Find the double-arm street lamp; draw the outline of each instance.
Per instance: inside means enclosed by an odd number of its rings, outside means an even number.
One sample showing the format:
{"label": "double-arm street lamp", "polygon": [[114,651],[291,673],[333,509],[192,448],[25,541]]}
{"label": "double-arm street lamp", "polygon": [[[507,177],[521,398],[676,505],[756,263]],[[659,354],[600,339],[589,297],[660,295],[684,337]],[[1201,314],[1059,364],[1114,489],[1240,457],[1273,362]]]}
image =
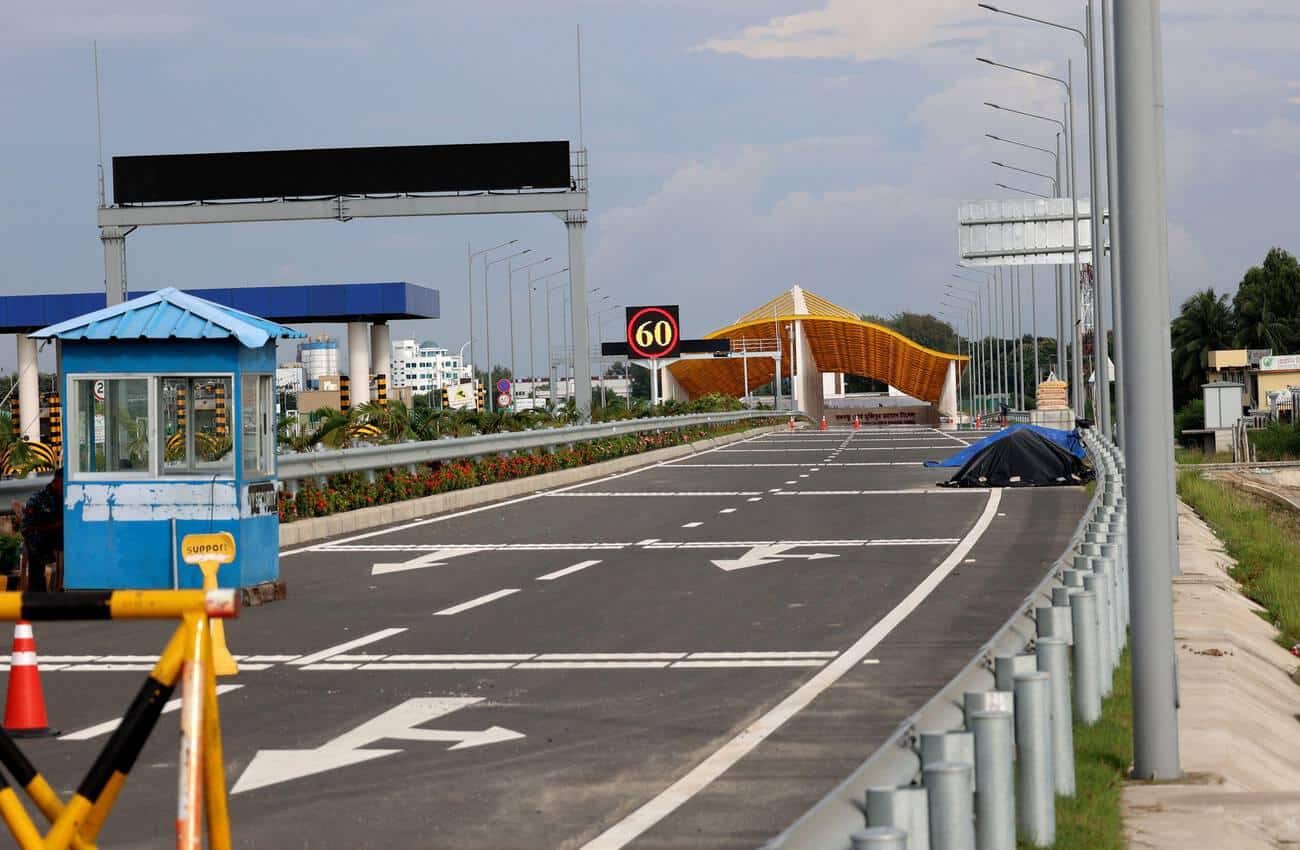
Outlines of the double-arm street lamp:
{"label": "double-arm street lamp", "polygon": [[[503,262],[507,262],[517,257],[530,253],[532,249],[524,249],[512,254],[484,262],[484,280],[485,342],[486,366],[487,383],[491,384],[492,368],[493,369],[490,330],[490,296],[488,284],[489,280],[489,270],[491,266]],[[489,412],[495,410],[495,402],[494,387],[488,386],[485,392],[486,405]]]}
{"label": "double-arm street lamp", "polygon": [[[516,243],[518,239],[513,239],[488,248],[474,251],[471,244],[467,243],[467,299],[470,359],[472,365],[475,361],[475,354],[473,342],[474,338],[474,326],[472,272],[474,258],[484,256],[484,275],[486,279],[487,254]],[[471,372],[471,381],[474,377],[473,370]]]}
{"label": "double-arm street lamp", "polygon": [[[528,263],[522,266],[516,267],[512,264],[508,267],[508,307],[510,330],[510,359],[511,381],[517,383],[518,379],[515,342],[515,321],[513,315],[513,274],[534,268],[552,260],[552,256]],[[512,403],[512,409],[517,410],[516,393],[511,393]],[[531,337],[531,318],[530,320],[530,339]],[[531,270],[528,276],[531,282]],[[533,379],[530,374],[530,386]],[[530,310],[531,308],[531,294],[530,296]]]}

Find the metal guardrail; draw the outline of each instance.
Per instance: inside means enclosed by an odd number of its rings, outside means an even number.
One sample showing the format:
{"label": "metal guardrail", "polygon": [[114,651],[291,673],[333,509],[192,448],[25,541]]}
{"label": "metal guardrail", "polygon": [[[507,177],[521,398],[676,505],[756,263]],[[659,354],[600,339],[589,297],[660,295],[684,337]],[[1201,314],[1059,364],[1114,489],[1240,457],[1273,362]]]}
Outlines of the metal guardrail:
{"label": "metal guardrail", "polygon": [[547,428],[467,437],[354,448],[322,452],[281,455],[278,462],[279,478],[292,489],[297,481],[348,472],[364,472],[406,467],[417,464],[567,445],[602,438],[677,429],[691,426],[725,424],[753,419],[803,415],[786,411],[747,411],[740,411],[635,419],[558,428]]}
{"label": "metal guardrail", "polygon": [[[566,427],[537,429],[476,436],[285,455],[278,457],[278,478],[293,490],[301,480],[349,472],[365,472],[404,467],[417,464],[567,445],[607,437],[662,431],[702,425],[717,425],[756,419],[793,416],[807,418],[799,411],[739,411],[644,418]],[[0,513],[8,512],[10,501],[24,502],[51,481],[50,475],[33,475],[23,479],[0,480]]]}
{"label": "metal guardrail", "polygon": [[875,752],[860,767],[783,832],[763,845],[761,850],[829,850],[850,847],[850,835],[864,828],[866,789],[905,786],[917,781],[923,775],[917,737],[921,732],[960,731],[965,721],[964,696],[967,692],[991,691],[995,689],[994,658],[1024,653],[1036,637],[1035,608],[1052,605],[1052,588],[1060,584],[1065,570],[1073,567],[1073,559],[1086,537],[1085,533],[1103,500],[1104,488],[1093,445],[1086,445],[1099,472],[1097,487],[1067,546],[1038,585],[1017,608],[1016,613],[984,644],[967,665],[918,711],[901,722]]}

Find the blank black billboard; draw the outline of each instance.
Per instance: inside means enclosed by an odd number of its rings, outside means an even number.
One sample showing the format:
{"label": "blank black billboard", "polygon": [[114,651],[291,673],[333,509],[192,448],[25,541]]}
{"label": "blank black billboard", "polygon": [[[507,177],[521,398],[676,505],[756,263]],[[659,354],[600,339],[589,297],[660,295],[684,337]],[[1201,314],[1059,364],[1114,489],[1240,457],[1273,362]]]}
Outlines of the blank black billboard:
{"label": "blank black billboard", "polygon": [[564,189],[570,186],[568,141],[528,142],[257,151],[113,157],[113,197],[116,204],[270,198],[537,189]]}

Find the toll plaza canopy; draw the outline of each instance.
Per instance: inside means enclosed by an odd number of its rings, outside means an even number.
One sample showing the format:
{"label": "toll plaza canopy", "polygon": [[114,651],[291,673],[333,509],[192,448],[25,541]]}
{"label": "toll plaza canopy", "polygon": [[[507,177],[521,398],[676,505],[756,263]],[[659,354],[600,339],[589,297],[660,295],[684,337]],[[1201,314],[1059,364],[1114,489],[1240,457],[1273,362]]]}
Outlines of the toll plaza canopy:
{"label": "toll plaza canopy", "polygon": [[[776,351],[779,339],[781,375],[796,378],[796,397],[800,396],[799,385],[808,384],[804,397],[821,396],[820,373],[845,373],[881,380],[911,396],[946,408],[945,396],[951,393],[954,412],[956,383],[970,358],[931,350],[886,327],[862,320],[856,313],[796,286],[741,316],[735,323],[708,334],[706,338],[730,338],[733,353]],[[775,357],[751,356],[746,364],[740,357],[684,360],[672,364],[668,370],[684,392],[692,398],[715,391],[737,396],[771,381],[778,366]],[[789,357],[792,346],[796,356]]]}

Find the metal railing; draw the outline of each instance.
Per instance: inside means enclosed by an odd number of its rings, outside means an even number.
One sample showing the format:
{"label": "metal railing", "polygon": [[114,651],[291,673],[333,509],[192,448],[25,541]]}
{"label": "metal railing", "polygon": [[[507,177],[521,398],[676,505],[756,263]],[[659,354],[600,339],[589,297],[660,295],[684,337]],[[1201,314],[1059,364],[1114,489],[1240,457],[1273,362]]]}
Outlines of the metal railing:
{"label": "metal railing", "polygon": [[[1095,722],[1123,645],[1127,618],[1127,551],[1124,522],[1123,464],[1114,446],[1087,435],[1085,442],[1097,472],[1097,487],[1065,550],[1013,615],[946,686],[914,714],[899,724],[885,742],[854,772],[786,830],[763,845],[763,850],[832,850],[860,846],[849,838],[867,828],[902,841],[896,830],[926,830],[932,846],[975,846],[975,833],[1000,836],[982,845],[1015,847],[1015,832],[1043,847],[1043,830],[1055,829],[1050,803],[1055,794],[1073,793],[1072,746],[1069,789],[1061,789],[1062,776],[1035,776],[1031,790],[1039,812],[1032,822],[1006,823],[1012,790],[1006,784],[990,795],[985,776],[1010,776],[1010,744],[1006,744],[1004,765],[988,763],[989,743],[1001,750],[1007,732],[1013,685],[1019,705],[1022,679],[1056,677],[1060,661],[1043,663],[1048,651],[1066,633],[1075,658],[1070,697],[1086,721]],[[1015,746],[1043,748],[1043,740],[1022,741],[1020,723],[1015,723]],[[973,804],[969,794],[972,775],[978,775],[984,797]],[[971,834],[955,838],[947,833],[954,823]],[[1072,631],[1072,621],[1092,624],[1089,630]],[[1020,785],[1014,806],[1026,806]],[[1047,669],[1050,677],[1025,672]],[[945,835],[937,844],[936,831]]]}
{"label": "metal railing", "polygon": [[349,472],[371,472],[428,463],[561,446],[603,438],[680,429],[688,427],[720,425],[781,415],[771,411],[747,411],[740,411],[633,419],[556,428],[548,428],[427,441],[361,447],[321,452],[281,455],[278,462],[279,478],[292,491],[301,480]]}
{"label": "metal railing", "polygon": [[[475,436],[280,455],[278,459],[278,477],[292,493],[302,480],[349,472],[371,473],[392,468],[404,468],[419,464],[569,445],[602,438],[679,429],[689,427],[718,425],[773,417],[804,416],[798,411],[737,411],[652,417],[556,428],[546,428]],[[7,511],[11,500],[23,502],[50,482],[50,475],[33,475],[23,479],[0,480],[0,512]]]}

